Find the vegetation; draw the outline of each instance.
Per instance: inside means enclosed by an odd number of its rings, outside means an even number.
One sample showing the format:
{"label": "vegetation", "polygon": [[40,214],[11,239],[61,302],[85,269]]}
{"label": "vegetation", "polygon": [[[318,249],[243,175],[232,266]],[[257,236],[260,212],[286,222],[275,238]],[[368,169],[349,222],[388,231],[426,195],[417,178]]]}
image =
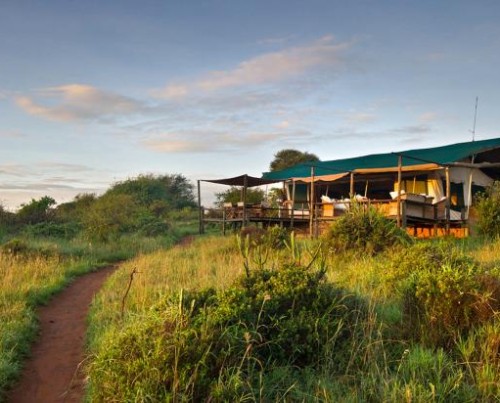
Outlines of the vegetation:
{"label": "vegetation", "polygon": [[194,217],[192,187],[184,178],[178,175],[157,177],[149,175],[117,184],[101,197],[91,194],[78,195],[74,201],[56,206],[54,199],[46,196],[22,206],[17,213],[10,213],[0,208],[0,336],[0,401],[5,390],[14,380],[36,334],[38,326],[35,311],[36,307],[62,288],[75,276],[94,270],[109,263],[130,258],[138,254],[170,247],[177,239],[195,229],[191,222]]}
{"label": "vegetation", "polygon": [[319,158],[314,154],[306,152],[302,152],[294,149],[284,149],[279,151],[274,155],[274,159],[270,164],[270,171],[277,171],[285,169],[291,167],[300,163],[313,162],[319,161]]}
{"label": "vegetation", "polygon": [[[499,209],[494,186],[480,201],[479,216],[484,239],[414,241],[371,208],[355,204],[349,212],[336,222],[326,237],[317,241],[299,240],[282,228],[245,229],[239,238],[209,237],[195,239],[192,244],[167,249],[181,234],[178,222],[190,219],[193,211],[188,199],[181,203],[161,195],[156,177],[146,176],[120,184],[102,196],[82,195],[69,204],[58,206],[49,203],[37,220],[1,211],[3,243],[0,248],[0,321],[0,392],[13,380],[36,332],[34,307],[65,284],[69,278],[113,259],[130,258],[111,277],[93,303],[89,320],[87,373],[89,401],[378,401],[400,402],[496,401],[500,400],[500,241],[496,219]],[[30,204],[43,207],[41,199]]]}
{"label": "vegetation", "polygon": [[478,224],[478,230],[483,235],[491,238],[500,237],[500,182],[496,181],[489,187],[485,193],[479,195],[477,202],[477,207],[479,219]]}
{"label": "vegetation", "polygon": [[[215,203],[217,206],[222,207],[223,203],[231,203],[235,205],[242,200],[242,189],[238,187],[231,186],[230,188],[220,193],[216,193],[216,199]],[[254,189],[248,188],[246,192],[246,199],[247,203],[256,204],[261,203],[264,199],[265,195],[263,189]]]}
{"label": "vegetation", "polygon": [[[451,240],[401,245],[393,243],[372,257],[352,250],[337,251],[314,242],[286,238],[281,249],[269,240],[281,237],[250,231],[246,239],[216,238],[199,239],[191,246],[140,257],[124,265],[100,294],[92,310],[90,342],[91,359],[88,369],[91,382],[88,399],[92,400],[159,401],[165,400],[258,401],[493,401],[500,397],[500,368],[498,344],[500,286],[500,259],[489,251],[500,248],[499,241],[482,246],[477,243],[472,256],[467,244]],[[131,268],[141,273],[130,289],[124,318],[117,314]]]}
{"label": "vegetation", "polygon": [[390,220],[385,217],[372,206],[361,204],[353,200],[349,210],[332,225],[328,234],[328,238],[329,244],[337,251],[345,251],[353,248],[364,253],[375,254],[395,245],[409,244],[411,239],[404,230],[398,228],[394,220]]}

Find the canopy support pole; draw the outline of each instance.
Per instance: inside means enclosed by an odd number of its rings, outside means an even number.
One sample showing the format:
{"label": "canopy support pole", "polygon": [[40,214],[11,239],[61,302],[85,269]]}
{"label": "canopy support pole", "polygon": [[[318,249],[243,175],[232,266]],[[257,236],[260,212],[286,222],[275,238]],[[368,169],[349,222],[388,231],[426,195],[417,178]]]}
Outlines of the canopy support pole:
{"label": "canopy support pole", "polygon": [[446,235],[449,235],[450,231],[450,220],[451,210],[450,212],[451,206],[451,186],[450,177],[449,166],[446,166],[445,170],[446,180],[446,204],[445,219],[446,231]]}
{"label": "canopy support pole", "polygon": [[351,172],[350,175],[350,186],[349,197],[352,199],[354,196],[354,172]]}
{"label": "canopy support pole", "polygon": [[290,207],[291,209],[291,217],[290,228],[293,229],[294,223],[294,213],[295,207],[294,209],[295,203],[296,184],[295,180],[292,179],[292,199],[291,201],[292,203]]}
{"label": "canopy support pole", "polygon": [[197,182],[197,192],[198,200],[199,220],[199,234],[203,234],[204,232],[203,213],[203,209],[201,205],[201,182],[199,179]]}
{"label": "canopy support pole", "polygon": [[247,197],[247,193],[248,179],[246,174],[244,177],[243,195],[242,200],[243,198],[243,204],[242,221],[243,219],[242,226],[243,228],[246,227],[247,212],[246,211]]}
{"label": "canopy support pole", "polygon": [[401,228],[401,193],[402,173],[402,155],[398,155],[398,172],[397,183],[398,187],[397,196],[397,226]]}
{"label": "canopy support pole", "polygon": [[315,173],[314,170],[314,166],[312,166],[311,169],[311,179],[310,200],[310,207],[309,216],[310,214],[309,221],[309,227],[310,237],[313,237],[313,228],[314,202],[314,177]]}

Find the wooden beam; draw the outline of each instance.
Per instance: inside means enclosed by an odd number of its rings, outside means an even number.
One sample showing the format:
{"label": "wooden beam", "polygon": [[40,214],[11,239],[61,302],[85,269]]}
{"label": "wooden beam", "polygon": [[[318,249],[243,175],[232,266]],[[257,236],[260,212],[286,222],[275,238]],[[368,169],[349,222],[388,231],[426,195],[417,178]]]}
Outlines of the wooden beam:
{"label": "wooden beam", "polygon": [[199,234],[203,234],[204,230],[203,219],[203,210],[201,204],[201,181],[199,180],[198,179],[197,184],[198,201],[199,219]]}
{"label": "wooden beam", "polygon": [[397,181],[398,185],[397,200],[397,226],[401,228],[401,194],[402,174],[402,155],[398,155],[398,174]]}
{"label": "wooden beam", "polygon": [[310,214],[309,221],[309,227],[310,237],[313,237],[313,225],[314,205],[314,181],[315,175],[314,166],[311,166],[311,180],[310,199],[310,203],[309,216]]}
{"label": "wooden beam", "polygon": [[349,197],[352,198],[354,197],[354,172],[351,172],[350,175],[350,186]]}
{"label": "wooden beam", "polygon": [[449,167],[445,167],[446,185],[446,205],[445,216],[446,234],[449,235],[450,231],[450,219],[451,211],[450,213],[451,205],[451,183],[450,178]]}
{"label": "wooden beam", "polygon": [[291,217],[290,228],[293,229],[294,223],[294,212],[295,200],[296,188],[296,184],[295,180],[292,179],[292,195],[291,213]]}

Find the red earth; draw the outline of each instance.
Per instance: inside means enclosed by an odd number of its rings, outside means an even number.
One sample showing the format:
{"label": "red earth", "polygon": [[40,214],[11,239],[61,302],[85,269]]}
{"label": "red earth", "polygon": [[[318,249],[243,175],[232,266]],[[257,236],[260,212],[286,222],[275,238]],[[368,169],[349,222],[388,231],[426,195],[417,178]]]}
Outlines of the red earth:
{"label": "red earth", "polygon": [[89,307],[96,293],[110,274],[115,270],[117,266],[110,266],[77,278],[66,288],[52,299],[47,306],[39,307],[38,314],[40,325],[40,336],[33,346],[31,356],[26,362],[20,380],[7,395],[7,402],[45,403],[60,402],[81,402],[84,395],[85,378],[81,369],[84,359],[84,348],[86,328],[86,319]]}

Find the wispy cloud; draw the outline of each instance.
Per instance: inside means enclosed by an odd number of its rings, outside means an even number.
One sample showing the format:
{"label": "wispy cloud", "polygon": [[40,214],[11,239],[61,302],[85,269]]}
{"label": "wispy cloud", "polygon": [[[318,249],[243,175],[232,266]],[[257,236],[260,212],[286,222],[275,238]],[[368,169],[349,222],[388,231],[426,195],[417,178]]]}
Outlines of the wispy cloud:
{"label": "wispy cloud", "polygon": [[35,97],[27,96],[18,96],[14,99],[17,105],[29,114],[41,117],[50,120],[67,122],[83,120],[95,120],[126,115],[135,114],[143,110],[144,105],[140,102],[128,97],[114,93],[101,90],[92,86],[80,84],[70,84],[43,89],[37,92]]}
{"label": "wispy cloud", "polygon": [[281,51],[265,53],[242,62],[232,69],[216,71],[212,71],[190,83],[176,83],[159,90],[153,92],[155,96],[166,98],[174,98],[187,95],[191,93],[200,91],[207,92],[250,85],[266,85],[281,82],[299,76],[316,69],[338,65],[342,60],[342,52],[353,44],[346,42],[342,43],[336,42],[332,36],[326,36],[308,45],[287,48]]}
{"label": "wispy cloud", "polygon": [[419,121],[423,123],[427,123],[432,122],[438,119],[438,114],[434,112],[427,112],[423,113],[418,117]]}
{"label": "wispy cloud", "polygon": [[0,131],[0,138],[21,138],[26,136],[25,134],[20,131],[16,130],[9,130],[5,131]]}
{"label": "wispy cloud", "polygon": [[142,144],[149,149],[153,151],[167,153],[219,152],[226,152],[239,150],[251,147],[253,148],[266,147],[278,144],[282,146],[297,144],[305,144],[312,133],[301,131],[250,131],[237,134],[223,131],[184,130],[186,131],[165,133],[143,141]]}
{"label": "wispy cloud", "polygon": [[346,121],[351,124],[356,124],[371,123],[377,120],[377,115],[373,113],[369,112],[350,111],[348,112],[343,114]]}

